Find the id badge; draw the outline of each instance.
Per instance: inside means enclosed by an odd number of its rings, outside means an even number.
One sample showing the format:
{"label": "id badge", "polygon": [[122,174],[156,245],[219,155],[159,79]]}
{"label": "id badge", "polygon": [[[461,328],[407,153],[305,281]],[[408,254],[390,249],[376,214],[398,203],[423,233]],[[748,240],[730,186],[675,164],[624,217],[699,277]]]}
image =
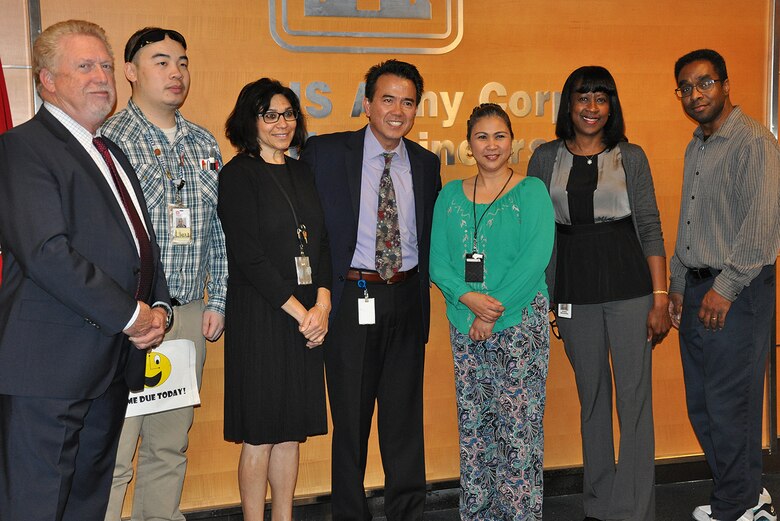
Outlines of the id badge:
{"label": "id badge", "polygon": [[169,204],[168,208],[170,235],[172,244],[177,245],[187,245],[192,244],[192,228],[191,209],[181,205]]}
{"label": "id badge", "polygon": [[295,262],[297,277],[297,281],[299,285],[308,285],[312,284],[312,272],[308,256],[299,256],[295,258]]}
{"label": "id badge", "polygon": [[558,311],[557,316],[563,318],[572,318],[572,304],[558,304]]}
{"label": "id badge", "polygon": [[362,297],[358,299],[358,321],[359,325],[371,325],[375,324],[375,299]]}
{"label": "id badge", "polygon": [[465,282],[484,282],[484,254],[474,252],[465,254]]}

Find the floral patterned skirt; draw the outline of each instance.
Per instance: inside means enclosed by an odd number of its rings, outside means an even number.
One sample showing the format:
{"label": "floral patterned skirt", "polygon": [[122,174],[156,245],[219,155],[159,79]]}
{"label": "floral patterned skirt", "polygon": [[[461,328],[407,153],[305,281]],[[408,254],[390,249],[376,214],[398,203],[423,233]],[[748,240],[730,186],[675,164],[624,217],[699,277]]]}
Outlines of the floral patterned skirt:
{"label": "floral patterned skirt", "polygon": [[463,521],[521,521],[542,519],[543,485],[543,420],[549,353],[548,301],[540,292],[523,313],[521,323],[492,334],[487,340],[476,342],[450,325],[450,332],[454,361],[460,447],[460,514]]}

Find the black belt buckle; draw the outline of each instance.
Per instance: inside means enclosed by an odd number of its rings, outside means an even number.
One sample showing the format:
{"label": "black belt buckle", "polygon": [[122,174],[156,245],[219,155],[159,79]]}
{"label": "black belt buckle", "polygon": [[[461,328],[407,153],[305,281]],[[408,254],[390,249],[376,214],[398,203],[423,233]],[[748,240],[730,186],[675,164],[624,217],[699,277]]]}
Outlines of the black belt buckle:
{"label": "black belt buckle", "polygon": [[694,280],[704,280],[713,277],[713,274],[709,267],[705,267],[703,268],[689,268],[688,272]]}

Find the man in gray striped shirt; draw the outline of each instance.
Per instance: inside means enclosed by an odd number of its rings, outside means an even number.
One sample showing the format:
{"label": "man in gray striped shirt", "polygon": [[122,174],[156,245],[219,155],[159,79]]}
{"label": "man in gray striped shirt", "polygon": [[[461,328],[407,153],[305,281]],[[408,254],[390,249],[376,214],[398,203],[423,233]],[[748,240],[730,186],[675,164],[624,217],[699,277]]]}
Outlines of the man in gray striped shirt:
{"label": "man in gray striped shirt", "polygon": [[682,198],[675,252],[671,261],[670,311],[674,325],[679,328],[689,418],[712,471],[714,483],[710,505],[698,506],[692,516],[699,521],[718,520],[725,521],[776,520],[768,492],[761,487],[762,460],[761,443],[763,377],[770,340],[773,303],[775,296],[775,262],[780,244],[780,227],[778,205],[780,170],[780,147],[770,132],[729,101],[730,87],[724,60],[716,51],[702,49],[681,57],[675,65],[676,93],[686,114],[699,124],[685,152]]}

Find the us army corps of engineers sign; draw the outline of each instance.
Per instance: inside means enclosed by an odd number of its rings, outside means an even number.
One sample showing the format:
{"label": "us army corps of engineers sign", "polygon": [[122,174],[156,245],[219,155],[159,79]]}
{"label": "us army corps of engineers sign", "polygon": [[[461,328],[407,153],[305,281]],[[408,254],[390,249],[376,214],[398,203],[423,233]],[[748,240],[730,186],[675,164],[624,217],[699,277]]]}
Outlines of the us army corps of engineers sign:
{"label": "us army corps of engineers sign", "polygon": [[[270,33],[275,42],[284,49],[299,52],[369,53],[396,54],[444,54],[457,47],[463,36],[463,0],[441,0],[433,3],[429,0],[374,0],[375,9],[361,8],[359,0],[268,0]],[[404,32],[387,32],[388,19],[403,20]]]}

